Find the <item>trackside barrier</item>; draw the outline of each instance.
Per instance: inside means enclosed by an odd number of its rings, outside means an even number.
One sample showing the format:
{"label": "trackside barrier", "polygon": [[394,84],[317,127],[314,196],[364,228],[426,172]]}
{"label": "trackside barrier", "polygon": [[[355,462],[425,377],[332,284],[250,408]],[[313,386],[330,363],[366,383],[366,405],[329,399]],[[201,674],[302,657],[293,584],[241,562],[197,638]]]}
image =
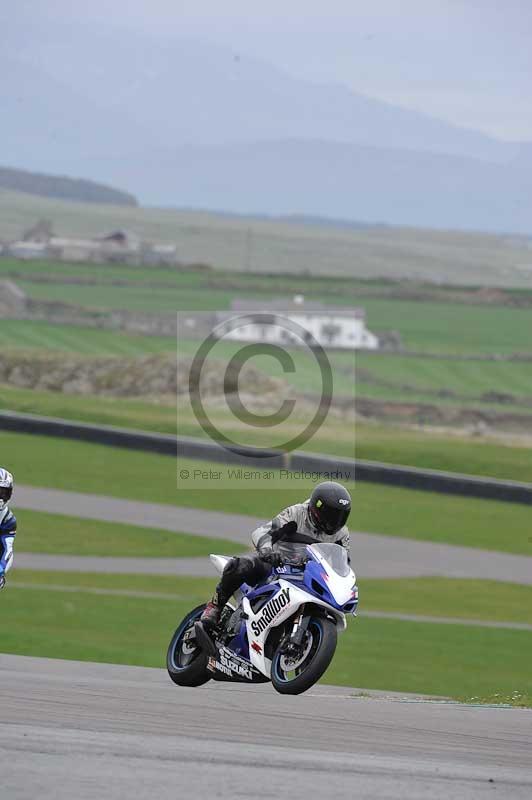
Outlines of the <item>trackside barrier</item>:
{"label": "trackside barrier", "polygon": [[339,473],[342,477],[378,484],[471,497],[532,505],[532,484],[503,480],[361,460],[336,458],[332,456],[302,452],[284,453],[275,450],[267,451],[269,457],[263,458],[264,451],[249,447],[242,447],[232,452],[211,441],[188,437],[176,437],[172,435],[139,431],[111,426],[97,425],[0,410],[0,430],[65,438],[147,452],[225,463],[241,464],[266,468],[285,468],[295,471],[307,471],[324,473]]}

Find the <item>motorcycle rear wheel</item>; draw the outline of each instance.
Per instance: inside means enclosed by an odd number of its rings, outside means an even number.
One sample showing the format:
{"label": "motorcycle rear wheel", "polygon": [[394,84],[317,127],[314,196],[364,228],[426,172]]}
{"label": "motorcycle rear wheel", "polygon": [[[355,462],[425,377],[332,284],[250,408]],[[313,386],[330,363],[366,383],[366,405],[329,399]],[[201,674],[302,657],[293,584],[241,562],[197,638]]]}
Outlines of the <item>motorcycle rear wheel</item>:
{"label": "motorcycle rear wheel", "polygon": [[337,642],[337,630],[335,622],[324,617],[313,617],[309,623],[299,658],[286,656],[280,649],[276,651],[272,660],[271,681],[275,689],[282,694],[296,695],[304,692],[316,683],[322,676],[328,667],[335,653]]}
{"label": "motorcycle rear wheel", "polygon": [[207,683],[211,678],[211,674],[207,669],[208,655],[199,648],[194,646],[194,638],[188,643],[184,638],[189,630],[193,630],[194,624],[200,617],[206,605],[201,605],[192,610],[182,621],[176,630],[170,642],[167,652],[167,669],[169,676],[173,682],[180,686],[197,687]]}

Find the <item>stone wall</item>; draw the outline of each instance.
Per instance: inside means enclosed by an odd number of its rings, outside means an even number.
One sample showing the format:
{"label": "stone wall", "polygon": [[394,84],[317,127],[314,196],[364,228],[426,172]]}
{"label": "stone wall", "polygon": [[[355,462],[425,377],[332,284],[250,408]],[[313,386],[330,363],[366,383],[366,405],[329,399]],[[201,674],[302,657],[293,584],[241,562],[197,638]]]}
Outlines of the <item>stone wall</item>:
{"label": "stone wall", "polygon": [[[56,324],[72,325],[113,330],[119,330],[146,335],[177,337],[177,318],[175,312],[170,312],[154,314],[128,310],[94,311],[72,304],[56,301],[47,301],[28,298],[18,286],[10,281],[0,281],[0,316],[4,319],[11,319],[41,321]],[[194,331],[195,336],[208,335],[212,329],[214,318],[199,313]]]}
{"label": "stone wall", "polygon": [[[0,383],[24,388],[73,394],[125,397],[174,397],[188,394],[191,358],[178,359],[172,354],[149,355],[137,358],[109,357],[85,357],[74,354],[45,352],[41,354],[18,352],[0,353]],[[245,393],[261,397],[278,393],[284,386],[283,382],[265,375],[248,364],[242,371],[241,384]],[[203,369],[201,386],[202,396],[222,397],[226,365],[216,361],[208,361]]]}

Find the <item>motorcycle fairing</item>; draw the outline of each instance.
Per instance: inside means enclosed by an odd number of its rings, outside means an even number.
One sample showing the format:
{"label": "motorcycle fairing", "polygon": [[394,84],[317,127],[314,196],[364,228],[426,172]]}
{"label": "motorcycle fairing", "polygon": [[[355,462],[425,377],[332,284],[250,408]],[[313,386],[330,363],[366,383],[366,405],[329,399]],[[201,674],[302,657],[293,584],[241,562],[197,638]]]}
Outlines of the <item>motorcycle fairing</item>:
{"label": "motorcycle fairing", "polygon": [[225,681],[251,683],[262,683],[268,680],[251,664],[249,660],[237,654],[231,649],[224,645],[216,645],[217,652],[215,656],[209,658],[207,666],[207,669],[213,673],[212,678],[217,681]]}
{"label": "motorcycle fairing", "polygon": [[288,601],[270,615],[267,622],[261,621],[268,604],[256,613],[254,613],[248,597],[244,596],[242,602],[243,610],[247,616],[246,623],[247,636],[249,644],[249,656],[251,664],[263,675],[270,679],[271,671],[271,660],[266,657],[265,652],[267,639],[273,627],[277,627],[296,613],[300,606],[310,602],[327,609],[330,615],[335,617],[339,629],[343,631],[346,627],[346,618],[342,612],[331,607],[330,603],[309,592],[305,587],[301,587],[287,580],[281,579],[276,583],[270,585],[279,587],[279,591],[273,596],[273,600],[281,596],[282,592],[288,592]]}

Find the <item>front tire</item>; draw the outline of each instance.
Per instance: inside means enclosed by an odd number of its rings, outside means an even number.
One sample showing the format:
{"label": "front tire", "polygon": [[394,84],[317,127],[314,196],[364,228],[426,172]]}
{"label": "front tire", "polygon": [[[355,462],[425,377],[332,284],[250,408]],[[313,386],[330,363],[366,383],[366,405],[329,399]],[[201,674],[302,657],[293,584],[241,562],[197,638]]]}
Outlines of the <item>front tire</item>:
{"label": "front tire", "polygon": [[192,636],[188,641],[184,638],[187,633],[194,630],[194,624],[200,617],[206,605],[201,605],[192,610],[182,621],[176,630],[170,642],[167,653],[167,671],[172,681],[180,686],[197,687],[207,683],[211,678],[211,673],[207,670],[208,656],[201,648],[195,646],[195,640]]}
{"label": "front tire", "polygon": [[286,656],[281,650],[276,651],[272,660],[271,680],[275,689],[282,694],[296,695],[304,692],[316,683],[322,676],[328,667],[335,653],[337,642],[337,632],[336,623],[324,617],[315,617],[310,620],[302,647],[302,652],[299,658]]}

